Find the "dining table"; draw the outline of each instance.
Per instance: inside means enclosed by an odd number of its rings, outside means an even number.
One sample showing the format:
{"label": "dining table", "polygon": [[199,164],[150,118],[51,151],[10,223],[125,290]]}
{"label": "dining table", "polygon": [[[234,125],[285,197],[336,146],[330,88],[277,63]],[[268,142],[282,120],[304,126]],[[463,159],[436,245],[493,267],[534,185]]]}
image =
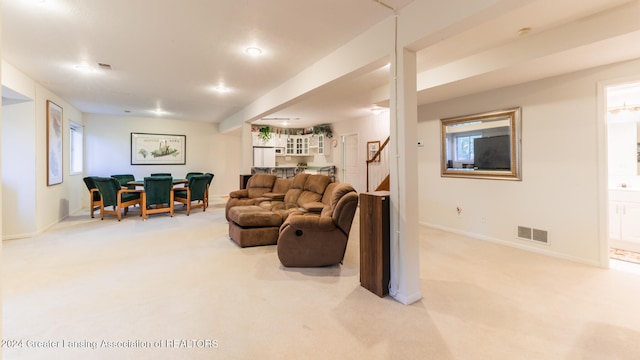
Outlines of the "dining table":
{"label": "dining table", "polygon": [[[186,184],[188,183],[188,179],[174,178],[173,177],[172,182],[174,186],[182,184]],[[138,186],[144,186],[144,180],[135,180],[127,182],[127,185]]]}

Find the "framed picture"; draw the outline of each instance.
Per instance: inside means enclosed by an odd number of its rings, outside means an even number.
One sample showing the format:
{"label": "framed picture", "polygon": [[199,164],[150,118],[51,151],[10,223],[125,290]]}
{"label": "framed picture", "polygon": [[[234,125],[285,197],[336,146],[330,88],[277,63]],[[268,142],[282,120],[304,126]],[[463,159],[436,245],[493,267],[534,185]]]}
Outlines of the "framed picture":
{"label": "framed picture", "polygon": [[186,164],[186,135],[157,134],[143,133],[131,133],[131,165],[182,165]]}
{"label": "framed picture", "polygon": [[63,182],[63,108],[49,100],[47,100],[46,127],[47,151],[47,186],[59,184]]}
{"label": "framed picture", "polygon": [[380,156],[379,156],[374,160],[374,157],[380,148],[380,141],[371,141],[367,142],[367,160],[371,162],[371,161],[380,161]]}

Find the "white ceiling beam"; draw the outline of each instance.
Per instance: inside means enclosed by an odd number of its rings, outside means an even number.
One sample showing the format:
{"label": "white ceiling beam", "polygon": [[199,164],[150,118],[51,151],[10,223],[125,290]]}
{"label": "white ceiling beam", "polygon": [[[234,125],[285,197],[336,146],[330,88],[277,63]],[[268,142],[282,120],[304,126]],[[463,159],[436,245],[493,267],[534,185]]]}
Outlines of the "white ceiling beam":
{"label": "white ceiling beam", "polygon": [[[351,73],[356,72],[389,56],[393,51],[395,28],[393,17],[390,12],[390,16],[289,80],[260,97],[237,113],[222,121],[218,127],[221,132],[231,131],[240,127],[243,122],[249,122],[286,107],[313,91]],[[435,2],[427,0],[415,0],[401,10],[398,31],[398,42],[401,47],[414,47],[435,41],[440,38],[463,30],[482,20],[498,15],[507,10],[528,3],[533,0],[475,0],[471,2],[464,0],[450,0],[446,2]]]}
{"label": "white ceiling beam", "polygon": [[[635,1],[610,10],[543,32],[522,37],[510,43],[419,73],[417,90],[421,92],[419,104],[443,100],[450,96],[460,96],[473,93],[475,89],[487,89],[484,79],[491,74],[493,88],[501,87],[561,74],[567,71],[574,71],[630,59],[640,56],[640,49],[634,46],[640,36],[640,5]],[[388,101],[388,86],[382,86],[372,91],[372,103],[383,104]],[[606,52],[607,47],[626,42],[629,44],[626,51]],[[455,84],[464,81],[464,92],[460,92],[461,87]],[[576,67],[576,63],[582,64],[581,68]],[[499,72],[502,76],[494,76]]]}

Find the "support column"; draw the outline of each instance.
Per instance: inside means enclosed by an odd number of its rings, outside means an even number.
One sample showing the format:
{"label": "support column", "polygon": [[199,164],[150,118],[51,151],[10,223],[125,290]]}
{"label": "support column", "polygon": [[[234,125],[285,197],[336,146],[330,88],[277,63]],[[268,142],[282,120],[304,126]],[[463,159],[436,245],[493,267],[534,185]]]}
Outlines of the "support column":
{"label": "support column", "polygon": [[390,97],[391,101],[390,151],[391,233],[390,263],[391,267],[391,277],[389,294],[402,304],[410,304],[421,299],[419,264],[418,198],[417,147],[417,86],[416,53],[406,49],[400,48],[392,58],[392,73]]}
{"label": "support column", "polygon": [[241,128],[242,148],[242,163],[241,174],[251,174],[251,168],[253,164],[253,150],[251,128],[251,124],[247,123],[243,123]]}

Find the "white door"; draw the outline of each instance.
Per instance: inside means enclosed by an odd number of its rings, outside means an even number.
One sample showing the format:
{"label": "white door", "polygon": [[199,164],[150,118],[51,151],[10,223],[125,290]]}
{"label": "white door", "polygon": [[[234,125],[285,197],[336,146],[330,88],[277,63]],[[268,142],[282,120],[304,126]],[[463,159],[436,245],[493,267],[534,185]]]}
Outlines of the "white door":
{"label": "white door", "polygon": [[358,134],[352,134],[350,135],[341,136],[342,144],[342,182],[349,183],[359,192],[364,191],[361,183],[362,181],[362,177],[359,171],[358,162]]}

